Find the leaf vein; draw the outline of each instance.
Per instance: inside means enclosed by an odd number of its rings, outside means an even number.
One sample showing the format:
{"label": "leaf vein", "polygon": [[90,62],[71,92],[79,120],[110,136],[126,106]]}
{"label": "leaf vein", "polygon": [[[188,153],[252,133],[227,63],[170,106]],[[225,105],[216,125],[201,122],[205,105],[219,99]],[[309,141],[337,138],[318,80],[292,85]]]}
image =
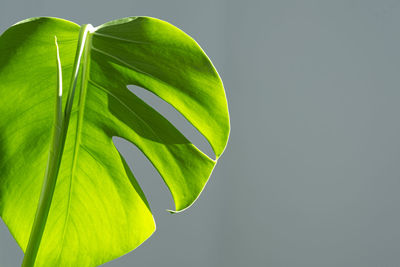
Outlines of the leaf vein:
{"label": "leaf vein", "polygon": [[148,42],[137,41],[124,38],[118,37],[111,35],[95,32],[94,31],[94,35],[97,35],[98,36],[107,38],[116,40],[121,41],[129,42],[130,43],[147,44],[152,44]]}
{"label": "leaf vein", "polygon": [[163,140],[163,138],[159,136],[149,124],[144,120],[132,109],[119,98],[107,89],[102,86],[94,81],[90,79],[89,78],[88,82],[95,86],[99,89],[106,93],[115,99],[123,106],[133,115],[141,121],[152,133],[155,137],[157,137],[160,142],[164,141]]}

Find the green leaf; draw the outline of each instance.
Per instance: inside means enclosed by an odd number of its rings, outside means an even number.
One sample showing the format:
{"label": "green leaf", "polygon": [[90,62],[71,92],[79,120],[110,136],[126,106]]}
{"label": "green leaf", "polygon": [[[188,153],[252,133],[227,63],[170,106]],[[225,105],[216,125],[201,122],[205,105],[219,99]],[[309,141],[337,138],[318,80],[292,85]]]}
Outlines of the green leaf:
{"label": "green leaf", "polygon": [[[25,265],[46,266],[96,266],[127,253],[145,241],[156,230],[148,202],[124,159],[113,144],[112,137],[118,136],[130,141],[143,152],[160,174],[173,196],[176,212],[184,210],[196,200],[207,182],[218,158],[225,148],[229,133],[229,118],[225,94],[221,80],[209,59],[194,40],[177,28],[163,21],[147,17],[131,17],[110,22],[95,28],[81,27],[71,22],[54,18],[32,18],[14,25],[0,36],[0,215],[24,252],[31,236],[30,248],[37,257]],[[153,93],[173,106],[208,140],[217,158],[211,159],[198,149],[165,118],[127,89],[127,85],[137,85]],[[36,212],[41,197],[39,208],[48,204],[50,211]],[[54,175],[54,191],[49,180]],[[59,95],[60,87],[64,89],[62,99]],[[59,51],[54,41],[56,35]],[[35,217],[37,225],[32,228]]]}

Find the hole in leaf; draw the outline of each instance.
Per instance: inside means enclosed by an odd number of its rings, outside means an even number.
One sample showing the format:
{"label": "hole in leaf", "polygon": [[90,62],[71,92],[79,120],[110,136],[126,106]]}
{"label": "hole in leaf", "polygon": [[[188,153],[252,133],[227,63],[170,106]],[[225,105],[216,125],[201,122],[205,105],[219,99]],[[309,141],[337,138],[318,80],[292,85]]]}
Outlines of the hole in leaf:
{"label": "hole in leaf", "polygon": [[188,140],[209,157],[213,159],[216,158],[212,148],[207,140],[186,118],[171,105],[159,97],[145,89],[138,86],[130,85],[129,84],[128,89],[146,103],[162,115],[174,125]]}
{"label": "hole in leaf", "polygon": [[125,160],[138,183],[144,194],[149,204],[156,221],[157,221],[157,215],[161,212],[165,212],[165,208],[171,208],[175,207],[173,199],[167,187],[164,183],[160,175],[146,156],[132,143],[122,138],[114,136],[112,139],[114,144]]}

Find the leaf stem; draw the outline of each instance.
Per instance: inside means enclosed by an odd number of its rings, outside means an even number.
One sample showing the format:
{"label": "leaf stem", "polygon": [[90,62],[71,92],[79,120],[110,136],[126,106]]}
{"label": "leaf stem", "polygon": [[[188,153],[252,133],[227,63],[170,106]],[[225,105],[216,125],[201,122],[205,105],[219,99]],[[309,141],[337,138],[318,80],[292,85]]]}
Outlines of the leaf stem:
{"label": "leaf stem", "polygon": [[68,94],[64,114],[62,110],[62,96],[63,92],[62,83],[62,67],[59,52],[59,47],[55,36],[55,42],[57,53],[57,61],[58,73],[57,77],[58,89],[58,93],[56,97],[55,114],[52,137],[52,142],[49,153],[47,166],[40,196],[28,244],[26,249],[24,258],[22,263],[22,267],[33,267],[37,256],[47,220],[56,184],[66,139],[75,91],[80,68],[82,55],[85,50],[85,44],[88,37],[88,32],[93,29],[89,23],[88,25],[83,25],[80,31],[76,55],[74,65],[74,72],[71,78],[70,86]]}

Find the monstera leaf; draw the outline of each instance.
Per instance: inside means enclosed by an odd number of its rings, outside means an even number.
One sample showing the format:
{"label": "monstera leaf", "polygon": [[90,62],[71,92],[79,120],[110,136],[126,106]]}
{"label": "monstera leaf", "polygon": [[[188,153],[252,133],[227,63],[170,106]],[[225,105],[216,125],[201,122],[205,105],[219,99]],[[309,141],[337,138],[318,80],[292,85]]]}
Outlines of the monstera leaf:
{"label": "monstera leaf", "polygon": [[[69,21],[53,18],[32,18],[14,25],[0,36],[0,215],[25,254],[23,266],[96,266],[120,256],[136,248],[154,232],[155,226],[148,202],[124,159],[113,144],[112,137],[117,136],[128,140],[138,147],[158,171],[173,196],[176,212],[184,210],[194,202],[203,189],[219,157],[225,148],[229,133],[229,119],[225,94],[221,80],[209,59],[194,40],[177,28],[163,21],[147,17],[133,17],[113,21],[95,28],[90,25],[79,26]],[[173,106],[208,140],[217,158],[210,158],[198,149],[165,118],[127,89],[127,85],[139,86],[151,92]]]}

